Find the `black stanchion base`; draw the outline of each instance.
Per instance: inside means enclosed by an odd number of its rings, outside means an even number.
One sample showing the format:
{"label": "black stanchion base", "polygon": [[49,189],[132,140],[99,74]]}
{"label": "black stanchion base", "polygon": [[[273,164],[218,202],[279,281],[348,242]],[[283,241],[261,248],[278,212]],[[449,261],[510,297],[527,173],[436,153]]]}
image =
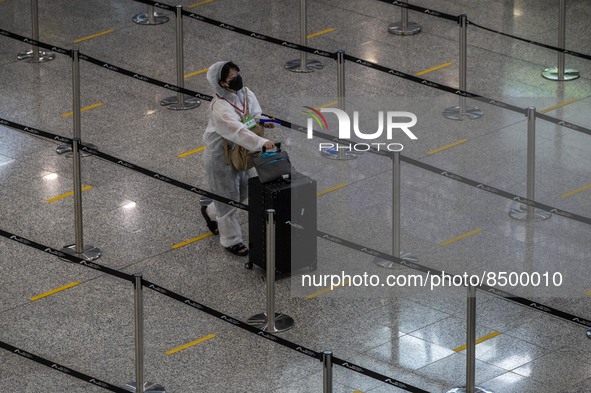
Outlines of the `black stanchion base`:
{"label": "black stanchion base", "polygon": [[19,53],[17,56],[17,60],[24,60],[29,63],[42,63],[50,61],[54,59],[56,55],[52,52],[47,52],[39,50],[37,59],[34,58],[33,49],[28,51]]}
{"label": "black stanchion base", "polygon": [[298,73],[307,73],[314,72],[314,70],[319,70],[323,68],[323,64],[317,60],[311,60],[307,61],[303,68],[301,65],[301,60],[297,59],[289,61],[285,64],[285,68],[290,71]]}
{"label": "black stanchion base", "polygon": [[248,319],[247,323],[260,329],[268,333],[281,332],[291,329],[294,325],[294,320],[290,316],[283,314],[279,313],[275,313],[275,328],[271,329],[268,325],[267,320],[267,313],[262,313],[253,316]]}
{"label": "black stanchion base", "polygon": [[[164,387],[156,383],[152,382],[146,382],[143,384],[144,388],[143,392],[148,393],[166,393],[166,391]],[[123,386],[123,387],[131,392],[136,392],[136,385],[135,381],[131,382],[130,382]]]}
{"label": "black stanchion base", "polygon": [[528,215],[527,209],[527,205],[520,203],[516,203],[510,207],[508,214],[510,217],[516,220],[525,221],[531,220],[540,221],[548,219],[552,217],[551,213],[538,209],[533,209],[533,216]]}
{"label": "black stanchion base", "polygon": [[483,116],[483,111],[476,107],[472,107],[468,106],[465,109],[465,113],[461,113],[459,106],[453,106],[455,107],[446,108],[442,113],[445,118],[452,120],[463,120],[463,117],[467,117],[472,120],[477,119]]}
{"label": "black stanchion base", "polygon": [[[56,148],[56,153],[62,155],[60,154],[65,154],[65,157],[70,158],[74,157],[73,156],[72,147],[71,145],[61,145]],[[80,150],[80,154],[82,158],[93,155],[83,150]],[[98,151],[98,147],[96,145],[92,144],[84,144],[88,147],[94,150]]]}
{"label": "black stanchion base", "polygon": [[[389,269],[401,268],[402,266],[395,262],[377,257],[374,259],[374,263],[382,267]],[[414,254],[407,252],[400,252],[399,258],[405,261],[414,263],[418,262],[418,258]]]}
{"label": "black stanchion base", "polygon": [[417,34],[421,31],[421,27],[418,23],[409,21],[407,24],[406,28],[403,27],[402,22],[396,22],[389,25],[388,30],[391,34],[404,36]]}
{"label": "black stanchion base", "polygon": [[145,13],[138,14],[133,17],[133,21],[137,24],[146,25],[156,25],[165,23],[169,21],[169,18],[163,14],[156,12],[153,15],[153,19],[154,20],[150,21],[149,14]]}
{"label": "black stanchion base", "polygon": [[[63,247],[60,251],[66,254],[72,255],[87,261],[93,261],[99,258],[102,254],[101,250],[91,245],[85,245],[82,250],[82,253],[78,254],[75,250],[76,246],[74,244]],[[70,260],[64,259],[66,262]]]}
{"label": "black stanchion base", "polygon": [[558,68],[550,68],[542,71],[542,76],[546,79],[556,81],[568,81],[576,79],[580,77],[579,71],[574,69],[565,69],[563,73],[563,79],[560,78]]}
{"label": "black stanchion base", "polygon": [[196,108],[200,106],[201,102],[197,98],[191,97],[183,97],[183,101],[179,103],[178,96],[172,96],[161,100],[160,104],[167,107],[167,109],[174,110],[187,110]]}

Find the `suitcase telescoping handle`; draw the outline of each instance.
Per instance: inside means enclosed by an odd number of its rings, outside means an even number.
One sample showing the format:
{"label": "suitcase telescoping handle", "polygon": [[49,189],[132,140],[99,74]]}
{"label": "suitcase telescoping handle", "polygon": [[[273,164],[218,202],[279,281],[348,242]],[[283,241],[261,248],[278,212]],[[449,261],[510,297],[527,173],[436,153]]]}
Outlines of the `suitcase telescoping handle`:
{"label": "suitcase telescoping handle", "polygon": [[[281,150],[281,142],[277,142],[275,143],[276,151],[276,152],[280,152]],[[266,152],[266,148],[264,145],[262,148],[262,153],[265,153]]]}

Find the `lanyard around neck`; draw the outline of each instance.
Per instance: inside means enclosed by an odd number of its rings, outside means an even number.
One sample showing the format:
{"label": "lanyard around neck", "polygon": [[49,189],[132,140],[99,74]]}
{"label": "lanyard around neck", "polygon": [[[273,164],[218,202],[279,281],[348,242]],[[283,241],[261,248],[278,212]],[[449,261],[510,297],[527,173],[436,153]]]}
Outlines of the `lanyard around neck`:
{"label": "lanyard around neck", "polygon": [[[245,113],[246,107],[246,101],[245,99],[243,103],[242,101],[242,110],[224,97],[222,97],[217,94],[218,98],[225,100],[227,102],[238,111],[243,114]],[[240,98],[238,96],[239,100],[240,102]]]}

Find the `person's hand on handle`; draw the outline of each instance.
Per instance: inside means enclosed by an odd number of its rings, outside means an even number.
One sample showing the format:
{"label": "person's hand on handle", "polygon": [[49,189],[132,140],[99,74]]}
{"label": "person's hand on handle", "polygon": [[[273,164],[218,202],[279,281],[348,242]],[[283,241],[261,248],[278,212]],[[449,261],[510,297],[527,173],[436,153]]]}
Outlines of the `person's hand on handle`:
{"label": "person's hand on handle", "polygon": [[274,142],[269,140],[263,145],[266,149],[273,149],[275,146]]}

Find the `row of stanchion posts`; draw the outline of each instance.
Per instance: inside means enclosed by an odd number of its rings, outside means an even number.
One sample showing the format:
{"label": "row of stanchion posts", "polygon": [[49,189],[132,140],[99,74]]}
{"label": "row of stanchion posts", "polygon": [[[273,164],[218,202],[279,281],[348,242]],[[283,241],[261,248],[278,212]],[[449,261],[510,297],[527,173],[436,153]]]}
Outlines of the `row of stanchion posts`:
{"label": "row of stanchion posts", "polygon": [[[559,8],[558,29],[558,55],[557,66],[545,69],[542,73],[543,78],[556,81],[570,81],[580,77],[579,71],[565,67],[566,34],[566,0],[560,0]],[[401,6],[401,21],[390,24],[387,30],[393,34],[402,36],[415,35],[421,31],[421,26],[417,23],[408,20],[408,8]],[[303,73],[312,72],[323,68],[323,64],[317,60],[308,60],[306,51],[300,51],[300,58],[287,62],[284,67],[292,72]],[[177,31],[177,85],[183,87],[184,82],[182,48],[182,5],[177,5],[176,17]],[[154,5],[148,5],[147,12],[138,14],[132,18],[135,23],[143,25],[156,25],[168,22],[169,18],[165,15],[155,11]],[[53,60],[55,56],[52,52],[41,51],[38,46],[33,45],[32,49],[18,54],[17,59],[37,63]],[[184,100],[181,92],[176,96],[162,101],[162,105],[169,105],[170,109],[190,109],[199,106],[199,101],[194,98]],[[478,109],[466,108],[461,98],[459,108],[449,108],[445,116],[450,119],[457,120],[465,115],[473,119],[482,116]],[[307,0],[300,0],[300,45],[307,46]],[[31,0],[32,39],[39,41],[38,5],[37,0]],[[460,68],[465,67],[461,57],[466,55],[466,45],[462,45],[462,40],[466,41],[467,18],[460,15]],[[460,90],[465,91],[465,78],[462,84],[462,70],[460,70]],[[408,0],[401,0],[401,3],[408,4]]]}

